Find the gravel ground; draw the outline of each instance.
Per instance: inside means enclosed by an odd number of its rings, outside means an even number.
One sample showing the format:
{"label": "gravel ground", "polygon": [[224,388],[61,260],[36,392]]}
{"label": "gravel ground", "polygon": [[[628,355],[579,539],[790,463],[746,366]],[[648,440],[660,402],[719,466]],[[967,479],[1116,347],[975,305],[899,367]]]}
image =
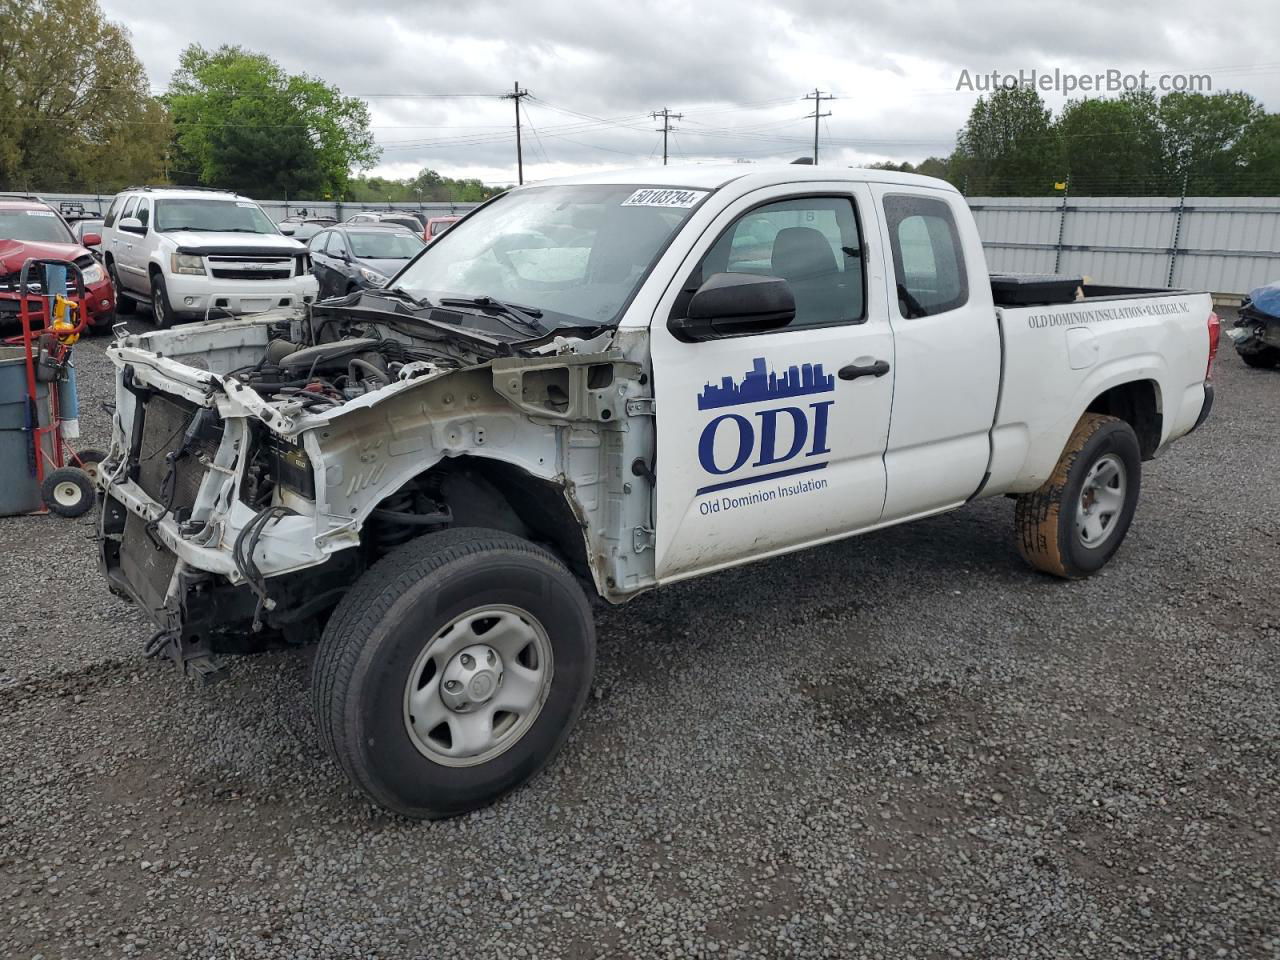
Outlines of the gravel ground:
{"label": "gravel ground", "polygon": [[[319,750],[307,706],[309,648],[238,660],[227,683],[202,691],[139,654],[149,626],[107,591],[96,573],[91,520],[1,519],[0,669],[0,955],[7,957],[819,957],[1280,957],[1280,771],[1278,765],[1280,373],[1247,370],[1226,343],[1218,365],[1219,404],[1208,426],[1147,467],[1138,518],[1117,560],[1090,582],[1067,584],[1029,572],[1013,549],[1012,502],[998,498],[952,514],[667,589],[601,615],[598,687],[562,758],[532,784],[491,809],[445,823],[405,823],[361,801]],[[102,441],[108,368],[97,341],[79,349],[87,441]]]}

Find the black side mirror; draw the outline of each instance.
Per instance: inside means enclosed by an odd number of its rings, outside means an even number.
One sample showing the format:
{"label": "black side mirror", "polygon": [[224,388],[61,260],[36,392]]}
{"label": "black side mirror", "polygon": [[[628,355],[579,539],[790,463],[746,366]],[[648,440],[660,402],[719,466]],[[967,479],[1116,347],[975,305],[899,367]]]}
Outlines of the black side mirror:
{"label": "black side mirror", "polygon": [[794,319],[796,310],[794,296],[787,281],[777,277],[751,274],[717,273],[709,277],[698,289],[690,300],[685,318],[671,318],[667,328],[680,340],[691,342],[759,333],[784,328]]}

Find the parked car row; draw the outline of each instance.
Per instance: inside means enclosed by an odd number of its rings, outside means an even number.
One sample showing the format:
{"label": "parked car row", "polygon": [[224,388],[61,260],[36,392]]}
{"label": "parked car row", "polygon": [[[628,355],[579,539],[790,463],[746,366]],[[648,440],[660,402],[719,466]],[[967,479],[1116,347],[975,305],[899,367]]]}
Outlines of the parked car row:
{"label": "parked car row", "polygon": [[231,192],[205,188],[144,186],[124,189],[112,199],[105,214],[63,201],[57,209],[38,197],[27,195],[0,196],[0,322],[18,313],[18,275],[24,261],[33,258],[64,260],[81,268],[88,290],[91,328],[109,330],[118,314],[132,314],[140,302],[149,306],[160,328],[178,321],[240,316],[382,286],[429,243],[460,218],[455,216],[425,218],[399,211],[361,211],[342,224],[332,217],[302,213],[275,224],[255,201]]}
{"label": "parked car row", "polygon": [[390,210],[388,211],[362,211],[348,218],[347,224],[374,224],[388,226],[401,226],[421,236],[424,242],[429,244],[443,234],[448,228],[462,218],[457,215],[449,215],[433,217],[425,217],[419,214],[407,211]]}

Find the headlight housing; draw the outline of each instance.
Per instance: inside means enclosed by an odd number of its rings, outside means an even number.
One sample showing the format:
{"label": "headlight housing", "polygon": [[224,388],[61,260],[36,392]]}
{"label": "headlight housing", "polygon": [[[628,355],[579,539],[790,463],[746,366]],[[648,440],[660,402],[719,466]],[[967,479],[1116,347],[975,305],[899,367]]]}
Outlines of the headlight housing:
{"label": "headlight housing", "polygon": [[368,283],[379,287],[383,286],[388,282],[390,278],[376,271],[363,267],[359,267],[359,273]]}
{"label": "headlight housing", "polygon": [[82,278],[87,287],[101,283],[105,277],[105,272],[100,264],[96,263],[85,267],[81,271]]}
{"label": "headlight housing", "polygon": [[205,270],[202,258],[198,255],[175,253],[171,255],[171,269],[174,274],[197,275],[205,275]]}

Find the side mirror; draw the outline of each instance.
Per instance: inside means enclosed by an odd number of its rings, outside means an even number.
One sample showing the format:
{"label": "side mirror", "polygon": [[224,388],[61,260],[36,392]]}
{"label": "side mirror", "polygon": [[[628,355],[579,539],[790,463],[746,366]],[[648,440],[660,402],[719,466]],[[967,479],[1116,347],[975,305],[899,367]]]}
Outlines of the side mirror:
{"label": "side mirror", "polygon": [[134,217],[130,217],[121,220],[118,225],[118,229],[122,231],[142,235],[146,233],[146,228],[138,218]]}
{"label": "side mirror", "polygon": [[672,318],[667,327],[677,339],[692,342],[764,332],[784,328],[794,319],[796,310],[794,296],[787,281],[778,277],[748,274],[718,273],[708,277],[690,299],[685,318]]}
{"label": "side mirror", "polygon": [[96,247],[101,245],[102,239],[101,235],[97,233],[85,233],[82,238],[82,245],[86,247]]}
{"label": "side mirror", "polygon": [[281,234],[285,236],[294,236],[296,230],[291,226],[278,225],[278,228]]}

